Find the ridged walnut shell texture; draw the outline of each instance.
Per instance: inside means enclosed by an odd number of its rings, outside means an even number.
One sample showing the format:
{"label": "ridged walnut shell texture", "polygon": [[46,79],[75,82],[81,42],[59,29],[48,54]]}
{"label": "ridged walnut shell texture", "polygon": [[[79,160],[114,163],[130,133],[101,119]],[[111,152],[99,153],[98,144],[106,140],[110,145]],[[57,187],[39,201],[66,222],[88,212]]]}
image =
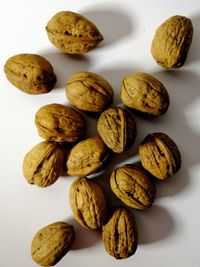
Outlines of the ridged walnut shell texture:
{"label": "ridged walnut shell texture", "polygon": [[103,39],[103,37],[97,28],[93,23],[83,16],[79,14],[73,12],[67,11],[61,11],[53,16],[48,23],[46,27],[47,34],[49,39],[52,43],[54,45],[65,53],[74,54],[78,54],[87,52],[91,50],[97,46]]}
{"label": "ridged walnut shell texture", "polygon": [[90,174],[95,173],[103,169],[105,165],[108,161],[110,157],[110,154],[108,149],[104,143],[101,138],[89,138],[87,139],[82,141],[75,145],[71,150],[68,157],[67,162],[67,173],[72,176],[84,177]]}
{"label": "ridged walnut shell texture", "polygon": [[163,180],[173,175],[180,169],[181,165],[181,155],[177,146],[173,140],[167,135],[163,133],[153,133],[147,135],[139,147],[139,151],[141,162],[144,168],[157,178]]}
{"label": "ridged walnut shell texture", "polygon": [[117,208],[112,214],[107,222],[102,228],[102,238],[104,245],[105,248],[108,253],[109,254],[117,259],[124,259],[129,257],[133,255],[135,252],[137,248],[138,242],[138,235],[137,230],[133,216],[130,212],[123,208]]}
{"label": "ridged walnut shell texture", "polygon": [[153,184],[147,174],[143,168],[132,165],[126,165],[113,171],[110,180],[111,189],[120,200],[128,206],[133,208],[142,210],[147,208],[151,206],[154,201],[156,192]]}
{"label": "ridged walnut shell texture", "polygon": [[6,75],[8,80],[16,87],[22,91],[29,94],[42,94],[47,93],[52,90],[55,84],[57,79],[52,66],[44,57],[34,54],[19,54],[9,58],[6,63],[4,67],[4,71]]}
{"label": "ridged walnut shell texture", "polygon": [[52,224],[48,225],[37,232],[34,237],[32,241],[31,250],[31,254],[34,261],[38,264],[42,266],[52,266],[58,263],[62,258],[70,249],[73,243],[75,235],[73,226],[69,224],[62,222],[57,222]]}
{"label": "ridged walnut shell texture", "polygon": [[169,105],[169,96],[167,90],[161,82],[151,75],[146,73],[138,72],[139,73],[134,73],[124,78],[122,82],[121,91],[121,98],[123,103],[127,106],[141,113],[146,114],[152,116],[158,116],[162,115],[167,112]]}
{"label": "ridged walnut shell texture", "polygon": [[35,123],[37,127],[39,135],[43,138],[47,140],[59,142],[74,142],[84,136],[86,131],[86,124],[84,119],[82,115],[74,109],[60,104],[50,104],[44,106],[39,109],[35,116]]}
{"label": "ridged walnut shell texture", "polygon": [[193,26],[191,20],[187,17],[176,15],[166,20],[163,24],[159,26],[152,41],[151,52],[154,58],[158,64],[165,68],[180,68],[184,64],[192,41],[193,31]]}
{"label": "ridged walnut shell texture", "polygon": [[46,187],[51,185],[57,180],[60,175],[62,167],[64,155],[64,153],[61,147],[57,144],[47,141],[45,141],[38,144],[31,149],[25,156],[23,162],[23,173],[28,183],[37,185],[41,187]]}
{"label": "ridged walnut shell texture", "polygon": [[69,79],[67,83],[66,90],[66,94],[71,104],[81,110],[92,112],[100,112],[110,105],[113,100],[113,90],[110,84],[102,77],[94,73],[90,72],[77,72],[72,75]]}
{"label": "ridged walnut shell texture", "polygon": [[79,224],[85,228],[92,229],[100,229],[103,224],[105,220],[107,212],[107,206],[104,194],[100,186],[94,182],[86,178],[82,177],[75,180],[72,184],[70,188],[70,205],[75,219]]}
{"label": "ridged walnut shell texture", "polygon": [[99,134],[103,140],[106,145],[114,152],[116,153],[120,153],[130,148],[133,144],[135,140],[137,131],[136,128],[136,124],[132,116],[125,110],[121,108],[117,107],[113,108],[110,108],[104,111],[99,118],[97,127],[98,129]]}

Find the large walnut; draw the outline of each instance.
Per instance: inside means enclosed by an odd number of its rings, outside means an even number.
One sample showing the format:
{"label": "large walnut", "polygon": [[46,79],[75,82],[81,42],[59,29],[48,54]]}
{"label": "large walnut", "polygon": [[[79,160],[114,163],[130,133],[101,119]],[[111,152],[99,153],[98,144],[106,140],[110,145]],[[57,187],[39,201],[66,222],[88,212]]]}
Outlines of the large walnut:
{"label": "large walnut", "polygon": [[151,116],[158,116],[162,115],[167,112],[169,105],[169,96],[167,90],[161,82],[151,75],[147,73],[137,72],[139,73],[134,73],[124,78],[122,82],[121,93],[121,98],[123,103],[127,106],[141,113],[150,115]]}
{"label": "large walnut", "polygon": [[101,228],[102,224],[103,224],[106,217],[107,207],[106,202],[103,191],[99,185],[89,179],[81,177],[83,178],[79,178],[73,182],[70,188],[70,203],[75,220],[82,226],[86,228],[93,229],[97,229]]}
{"label": "large walnut", "polygon": [[109,254],[117,259],[124,259],[129,257],[134,254],[137,248],[138,242],[138,237],[136,225],[134,221],[133,215],[127,210],[124,208],[116,208],[109,218],[105,225],[103,225],[102,230],[102,239],[106,250]]}
{"label": "large walnut", "polygon": [[163,24],[159,26],[152,41],[151,52],[154,58],[158,64],[165,68],[180,68],[184,64],[192,41],[193,31],[193,26],[191,20],[187,17],[176,15],[166,20]]}
{"label": "large walnut", "polygon": [[130,113],[123,109],[119,107],[114,107],[116,108],[110,108],[104,111],[99,118],[97,127],[100,135],[104,142],[110,149],[116,153],[120,153],[130,148],[133,144],[135,140],[136,136],[136,124],[133,118],[130,114]]}
{"label": "large walnut", "polygon": [[57,13],[51,18],[46,27],[47,34],[49,39],[52,43],[54,45],[65,53],[74,54],[78,54],[87,52],[96,47],[103,39],[103,37],[97,28],[93,23],[83,16],[79,14],[73,12],[67,11],[63,11]]}
{"label": "large walnut", "polygon": [[90,72],[75,72],[69,79],[67,83],[66,90],[66,94],[71,104],[81,110],[92,112],[100,112],[110,105],[113,100],[113,90],[110,84],[102,77],[94,73]]}
{"label": "large walnut", "polygon": [[148,175],[143,168],[132,165],[125,165],[113,171],[111,176],[110,181],[111,188],[117,197],[124,203],[128,206],[133,208],[140,209],[145,209],[151,206],[154,201],[155,197],[155,192],[156,194],[155,188]]}
{"label": "large walnut", "polygon": [[39,135],[44,139],[59,142],[74,142],[84,136],[86,129],[86,124],[84,119],[82,115],[74,109],[60,104],[51,104],[43,106],[39,109],[35,116],[35,123],[37,127]]}
{"label": "large walnut", "polygon": [[180,169],[181,165],[181,155],[177,146],[173,140],[167,135],[163,133],[151,133],[153,134],[148,134],[142,142],[139,147],[139,151],[141,162],[144,168],[157,178],[162,180],[173,175]]}
{"label": "large walnut", "polygon": [[62,167],[64,155],[63,150],[58,144],[52,142],[46,141],[45,141],[38,144],[31,149],[25,156],[23,162],[23,173],[28,183],[37,185],[41,187],[46,187],[53,184],[58,178],[60,175]]}

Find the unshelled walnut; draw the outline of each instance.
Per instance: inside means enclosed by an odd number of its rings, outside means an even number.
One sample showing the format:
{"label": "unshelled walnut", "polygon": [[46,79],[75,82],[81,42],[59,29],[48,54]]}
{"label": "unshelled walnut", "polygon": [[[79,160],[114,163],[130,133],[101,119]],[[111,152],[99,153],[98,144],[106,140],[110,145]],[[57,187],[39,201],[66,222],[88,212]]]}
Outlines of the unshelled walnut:
{"label": "unshelled walnut", "polygon": [[60,146],[60,145],[49,141],[45,141],[38,144],[31,149],[25,156],[23,162],[23,173],[28,183],[37,185],[41,187],[46,187],[53,184],[58,178],[60,175],[62,167],[64,154],[63,150]]}
{"label": "unshelled walnut", "polygon": [[72,225],[62,222],[56,222],[40,229],[35,235],[32,241],[31,250],[31,254],[34,261],[38,264],[42,266],[52,266],[58,263],[66,254],[71,248],[72,245],[74,241],[75,235],[74,229]]}
{"label": "unshelled walnut", "polygon": [[48,93],[54,86],[57,80],[53,68],[47,59],[41,56],[34,54],[19,54],[9,58],[4,66],[4,70],[8,80],[16,87],[22,91],[29,94],[41,94]]}
{"label": "unshelled walnut", "polygon": [[161,25],[157,29],[153,39],[151,48],[151,52],[154,58],[158,64],[165,68],[180,68],[184,64],[192,41],[193,31],[193,27],[192,23],[190,19],[184,16],[176,15],[168,19]]}
{"label": "unshelled walnut", "polygon": [[43,138],[47,140],[59,142],[74,142],[84,136],[86,131],[86,124],[84,119],[82,115],[74,109],[60,104],[50,104],[42,107],[37,111],[35,118],[35,123],[37,127],[39,135]]}
{"label": "unshelled walnut", "polygon": [[137,209],[145,209],[151,206],[155,198],[155,188],[148,175],[146,171],[141,167],[133,165],[127,165],[120,167],[113,171],[110,180],[111,189],[120,200],[128,206]]}
{"label": "unshelled walnut", "polygon": [[76,179],[72,184],[70,188],[70,203],[73,214],[75,219],[79,224],[85,228],[93,229],[97,229],[101,228],[102,224],[103,224],[106,217],[107,209],[106,201],[103,192],[101,188],[98,184],[87,178],[82,177]]}
{"label": "unshelled walnut", "polygon": [[181,155],[177,146],[173,140],[167,135],[163,133],[151,133],[153,134],[148,134],[142,142],[139,147],[139,151],[141,162],[144,168],[157,178],[162,180],[173,175],[180,169],[181,165]]}
{"label": "unshelled walnut", "polygon": [[94,73],[90,72],[75,72],[69,79],[67,83],[66,90],[66,94],[71,104],[81,110],[92,112],[100,112],[110,105],[113,100],[113,90],[110,84],[102,77]]}
{"label": "unshelled walnut", "polygon": [[69,11],[62,11],[57,13],[51,18],[46,27],[47,34],[49,39],[52,43],[54,45],[65,53],[74,54],[78,54],[87,52],[96,47],[103,39],[103,37],[97,28],[93,23],[83,16],[79,14]]}
{"label": "unshelled walnut", "polygon": [[138,235],[136,225],[133,216],[129,211],[124,208],[116,208],[111,215],[108,220],[102,228],[102,239],[106,250],[109,254],[117,259],[124,259],[129,257],[135,253],[138,245]]}
{"label": "unshelled walnut", "polygon": [[141,113],[150,115],[151,116],[158,116],[162,115],[167,112],[169,105],[169,96],[167,90],[161,82],[151,75],[146,73],[139,72],[130,75],[124,78],[122,82],[121,93],[121,98],[123,103],[127,106]]}
{"label": "unshelled walnut", "polygon": [[70,152],[67,161],[67,173],[72,176],[84,177],[90,174],[95,173],[103,169],[105,165],[108,161],[110,157],[110,153],[109,150],[104,143],[101,138],[95,137],[97,138],[89,138],[80,142],[73,147]]}
{"label": "unshelled walnut", "polygon": [[120,153],[130,148],[133,144],[135,140],[137,131],[136,128],[136,124],[133,118],[128,111],[125,110],[119,107],[113,107],[115,108],[110,108],[104,111],[100,116],[98,122],[97,128],[100,135],[104,142],[110,149],[116,153]]}

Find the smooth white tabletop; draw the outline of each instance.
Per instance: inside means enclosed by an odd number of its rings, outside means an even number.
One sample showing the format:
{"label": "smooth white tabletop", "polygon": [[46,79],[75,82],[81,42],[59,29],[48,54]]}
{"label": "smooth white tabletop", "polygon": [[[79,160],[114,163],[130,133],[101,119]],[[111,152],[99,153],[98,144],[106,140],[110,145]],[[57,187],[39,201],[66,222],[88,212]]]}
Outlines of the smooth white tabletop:
{"label": "smooth white tabletop", "polygon": [[[76,240],[71,250],[56,266],[84,267],[89,266],[148,267],[196,267],[200,266],[200,144],[200,0],[137,1],[125,0],[78,0],[74,1],[54,0],[31,1],[23,0],[14,1],[8,0],[0,1],[0,22],[1,28],[0,63],[1,67],[0,94],[1,135],[0,142],[0,267],[7,267],[15,266],[26,267],[38,266],[33,261],[30,255],[30,245],[35,232],[47,224],[63,220],[74,225],[76,233]],[[107,254],[103,246],[100,233],[84,230],[73,221],[72,214],[69,206],[68,195],[70,185],[75,179],[71,177],[62,177],[53,185],[47,188],[40,188],[28,184],[22,175],[22,161],[24,156],[31,148],[42,140],[38,135],[34,122],[35,113],[43,105],[53,103],[68,104],[65,94],[65,85],[69,75],[79,70],[96,72],[106,78],[114,88],[115,96],[114,104],[120,105],[119,93],[122,78],[131,72],[141,71],[150,73],[160,80],[166,87],[170,96],[170,106],[168,112],[162,117],[152,120],[146,120],[133,115],[137,123],[138,132],[135,144],[130,150],[113,159],[105,174],[100,175],[96,180],[103,186],[111,206],[117,201],[109,189],[109,175],[112,169],[125,163],[132,163],[138,159],[138,145],[148,133],[160,131],[168,134],[177,143],[182,155],[182,168],[177,174],[165,181],[156,183],[157,195],[154,205],[146,211],[133,211],[139,232],[139,244],[135,255],[125,260],[116,260]],[[46,23],[57,11],[70,10],[84,15],[94,22],[102,33],[105,39],[99,47],[84,55],[75,57],[65,55],[58,50],[49,42],[45,29]],[[151,55],[150,50],[151,42],[156,28],[169,17],[177,14],[190,17],[194,26],[194,36],[186,63],[181,69],[173,71],[167,71],[156,64]],[[8,82],[3,71],[3,67],[8,57],[21,53],[37,53],[47,58],[52,64],[57,75],[58,81],[55,88],[48,94],[34,96],[26,94],[17,89]],[[96,118],[88,118],[88,137],[96,134]]]}

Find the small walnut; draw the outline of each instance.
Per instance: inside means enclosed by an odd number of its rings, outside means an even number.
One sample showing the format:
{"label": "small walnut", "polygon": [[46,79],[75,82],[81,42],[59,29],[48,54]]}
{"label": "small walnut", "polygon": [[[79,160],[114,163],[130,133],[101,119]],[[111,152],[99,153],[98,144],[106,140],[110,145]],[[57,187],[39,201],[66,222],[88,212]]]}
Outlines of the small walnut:
{"label": "small walnut", "polygon": [[163,133],[154,133],[152,134],[148,134],[140,145],[139,147],[139,151],[141,162],[144,168],[157,178],[162,180],[173,175],[180,169],[181,165],[181,155],[176,144],[175,143],[169,136]]}
{"label": "small walnut", "polygon": [[110,84],[102,77],[94,73],[88,72],[77,72],[72,75],[69,79],[66,88],[66,94],[71,104],[81,110],[92,112],[100,112],[106,108],[106,107],[112,103],[113,99],[113,90]]}
{"label": "small walnut", "polygon": [[123,109],[118,107],[114,107],[116,108],[110,108],[104,111],[99,118],[97,127],[98,129],[99,134],[103,140],[106,145],[114,152],[116,153],[120,153],[130,148],[133,144],[135,140],[136,136],[136,124],[133,118],[130,114],[130,113]]}
{"label": "small walnut", "polygon": [[72,176],[84,177],[90,174],[95,173],[103,169],[106,163],[108,162],[110,154],[108,149],[104,143],[101,139],[102,138],[89,138],[87,139],[82,141],[75,145],[71,150],[68,157],[67,162],[67,173]]}
{"label": "small walnut", "polygon": [[133,216],[129,211],[124,208],[117,208],[113,212],[105,225],[103,225],[102,230],[102,238],[104,245],[105,248],[108,253],[109,254],[117,259],[124,259],[129,257],[133,255],[135,252],[137,248],[138,242],[138,235],[136,225]]}
{"label": "small walnut", "polygon": [[180,68],[184,64],[192,41],[193,31],[193,26],[191,20],[187,17],[176,15],[166,20],[163,24],[159,26],[152,41],[151,52],[154,58],[158,64],[165,68]]}
{"label": "small walnut", "polygon": [[73,214],[75,219],[79,224],[85,228],[93,229],[97,229],[101,228],[101,227],[104,222],[106,216],[107,210],[106,200],[105,199],[104,194],[100,186],[94,182],[86,178],[81,177],[75,180],[70,188],[70,203]]}
{"label": "small walnut", "polygon": [[158,116],[162,115],[167,112],[169,105],[169,96],[167,91],[163,84],[150,74],[138,72],[130,75],[124,78],[122,82],[121,93],[121,98],[123,103],[127,106],[131,108],[144,114],[147,114],[151,116]]}
{"label": "small walnut", "polygon": [[34,261],[38,264],[42,266],[52,266],[58,263],[66,254],[70,249],[74,241],[74,239],[75,235],[73,226],[69,224],[62,222],[58,222],[51,224],[39,230],[35,235],[32,241],[31,250],[31,254]]}
{"label": "small walnut", "polygon": [[155,188],[153,184],[147,174],[143,168],[132,165],[126,165],[113,171],[111,176],[110,181],[111,188],[117,197],[124,203],[128,206],[133,208],[140,209],[145,209],[151,206],[155,198]]}
{"label": "small walnut", "polygon": [[103,39],[103,37],[95,25],[90,21],[86,18],[79,14],[73,12],[67,11],[63,11],[57,13],[51,18],[46,27],[47,34],[49,39],[52,43],[54,45],[65,53],[74,54],[78,54],[87,52],[91,50],[97,46]]}
{"label": "small walnut", "polygon": [[83,116],[74,109],[60,104],[50,104],[44,106],[40,108],[36,114],[35,119],[35,123],[37,127],[39,135],[43,138],[47,140],[59,142],[74,142],[84,136],[86,129],[86,124]]}
{"label": "small walnut", "polygon": [[23,173],[28,183],[37,185],[41,187],[46,187],[51,185],[57,180],[60,175],[61,170],[63,162],[63,156],[64,154],[62,148],[57,144],[47,141],[45,141],[38,144],[31,149],[25,156],[23,162]]}
{"label": "small walnut", "polygon": [[4,70],[8,80],[16,87],[22,91],[29,94],[41,94],[48,93],[54,86],[56,82],[56,76],[51,65],[44,57],[34,54],[19,54],[9,58],[4,66]]}

